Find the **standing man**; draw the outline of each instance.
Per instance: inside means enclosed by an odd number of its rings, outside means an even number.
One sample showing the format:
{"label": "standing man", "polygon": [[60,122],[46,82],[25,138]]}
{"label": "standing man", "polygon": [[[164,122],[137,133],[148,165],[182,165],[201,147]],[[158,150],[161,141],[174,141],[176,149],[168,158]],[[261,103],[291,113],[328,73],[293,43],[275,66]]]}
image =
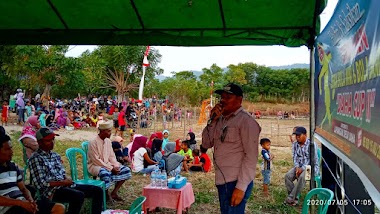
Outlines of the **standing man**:
{"label": "standing man", "polygon": [[[93,175],[99,176],[101,180],[105,182],[107,191],[107,199],[109,200],[113,199],[117,201],[125,201],[118,195],[118,191],[121,187],[125,181],[131,178],[131,171],[129,167],[120,164],[117,160],[114,152],[112,148],[112,143],[110,139],[112,132],[112,125],[111,121],[104,121],[98,125],[99,132],[98,136],[89,143],[88,158],[88,168],[89,172]],[[109,194],[108,190],[113,183],[116,183],[115,187],[111,194]]]}
{"label": "standing man", "polygon": [[65,203],[69,203],[68,213],[73,214],[79,214],[85,197],[92,198],[92,214],[100,214],[102,210],[103,190],[99,187],[95,186],[74,184],[74,182],[65,174],[65,170],[62,164],[62,160],[59,154],[52,151],[55,143],[55,136],[59,136],[50,129],[45,127],[39,129],[36,134],[36,136],[39,146],[38,150],[34,152],[30,158],[28,163],[30,170],[32,182],[39,191],[42,199]]}
{"label": "standing man", "polygon": [[[305,170],[307,165],[310,165],[310,157],[309,148],[312,142],[307,137],[307,130],[303,127],[295,127],[294,133],[297,141],[293,143],[292,147],[292,151],[294,167],[287,172],[285,176],[285,184],[288,192],[288,196],[284,203],[289,205],[294,206],[298,204],[298,196],[304,187],[305,185]],[[314,171],[318,176],[319,172],[319,165],[317,153],[318,146],[314,141]],[[294,185],[293,181],[297,180]]]}
{"label": "standing man", "polygon": [[256,172],[256,166],[258,158],[258,147],[259,135],[261,131],[261,127],[249,113],[244,110],[242,106],[243,94],[241,87],[233,83],[229,83],[223,88],[214,92],[221,95],[221,100],[210,112],[211,117],[208,124],[204,129],[202,135],[202,147],[207,148],[214,147],[214,160],[216,171],[216,185],[218,190],[221,214],[244,214],[246,203],[251,193]]}

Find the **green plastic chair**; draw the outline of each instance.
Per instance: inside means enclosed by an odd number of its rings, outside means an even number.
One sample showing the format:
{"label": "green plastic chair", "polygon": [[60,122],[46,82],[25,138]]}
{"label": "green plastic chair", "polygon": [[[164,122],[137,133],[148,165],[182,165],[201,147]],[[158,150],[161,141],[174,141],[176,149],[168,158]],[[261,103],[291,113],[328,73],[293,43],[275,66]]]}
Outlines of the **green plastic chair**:
{"label": "green plastic chair", "polygon": [[142,212],[142,206],[145,201],[146,201],[146,197],[144,196],[140,196],[139,198],[135,199],[130,208],[129,213],[130,214],[141,214]]}
{"label": "green plastic chair", "polygon": [[[87,160],[86,154],[85,153],[82,149],[76,148],[70,148],[66,150],[66,155],[69,161],[70,167],[71,177],[73,181],[77,184],[85,185],[89,185],[101,187],[103,191],[103,210],[106,210],[106,187],[104,182],[103,181],[90,179],[88,175]],[[82,156],[83,177],[83,179],[79,179],[78,176],[77,162],[76,155],[78,154]]]}
{"label": "green plastic chair", "polygon": [[[85,153],[87,159],[88,161],[88,150],[89,142],[87,141],[83,141],[85,142],[82,142],[81,146],[82,148]],[[92,175],[89,173],[88,172],[88,176],[94,178],[92,179],[96,180],[97,176]]]}
{"label": "green plastic chair", "polygon": [[82,142],[81,146],[86,155],[87,159],[88,158],[87,154],[88,156],[88,150],[89,142],[87,141],[83,141],[85,142]]}
{"label": "green plastic chair", "polygon": [[334,194],[331,190],[324,188],[314,188],[308,192],[303,202],[302,213],[303,214],[308,214],[309,209],[309,205],[312,206],[318,206],[317,214],[326,214],[329,206],[334,196]]}

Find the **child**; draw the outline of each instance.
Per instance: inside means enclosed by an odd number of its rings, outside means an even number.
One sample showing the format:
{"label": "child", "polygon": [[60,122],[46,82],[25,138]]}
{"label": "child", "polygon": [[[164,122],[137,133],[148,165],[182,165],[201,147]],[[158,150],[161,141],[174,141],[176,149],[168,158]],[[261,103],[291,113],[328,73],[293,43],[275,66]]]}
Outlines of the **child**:
{"label": "child", "polygon": [[127,165],[128,162],[130,162],[128,155],[128,148],[123,146],[124,139],[122,137],[118,136],[116,136],[112,142],[112,147],[116,157],[117,161],[124,165]]}
{"label": "child", "polygon": [[274,157],[271,153],[270,155],[270,149],[271,141],[267,138],[263,138],[260,140],[260,144],[262,148],[262,149],[261,153],[263,158],[262,168],[263,182],[263,191],[265,196],[268,196],[268,185],[270,184],[271,166],[271,162]]}
{"label": "child", "polygon": [[[199,157],[199,150],[197,149],[196,148],[193,152],[194,160],[192,164],[189,164],[189,166],[190,170],[195,171],[211,172],[211,162],[210,158],[207,153],[207,148],[202,147],[202,145],[200,145],[200,150],[201,154]],[[198,157],[199,161],[196,160]]]}
{"label": "child", "polygon": [[190,146],[188,141],[186,140],[184,141],[182,141],[181,147],[182,149],[177,153],[180,155],[185,156],[183,163],[184,170],[188,173],[187,162],[189,162],[193,160],[192,150],[188,147]]}
{"label": "child", "polygon": [[115,131],[115,135],[116,137],[119,127],[118,119],[119,113],[119,111],[117,107],[116,108],[115,106],[114,111],[112,115],[113,115],[113,120]]}
{"label": "child", "polygon": [[192,162],[188,164],[188,168],[192,171],[203,171],[203,167],[201,166],[204,165],[200,162],[199,149],[194,149],[193,151],[192,149],[192,154],[194,159],[193,160]]}
{"label": "child", "polygon": [[5,100],[3,103],[2,110],[2,126],[4,126],[4,122],[6,127],[7,125],[9,115],[9,111],[8,113],[9,108],[8,104]]}
{"label": "child", "polygon": [[31,115],[32,117],[32,107],[29,101],[27,102],[25,107],[26,111],[25,114],[26,112],[26,118],[25,116],[26,119],[30,117]]}
{"label": "child", "polygon": [[118,116],[119,134],[119,136],[123,137],[123,133],[126,129],[126,123],[125,112],[123,108],[122,112],[121,110]]}

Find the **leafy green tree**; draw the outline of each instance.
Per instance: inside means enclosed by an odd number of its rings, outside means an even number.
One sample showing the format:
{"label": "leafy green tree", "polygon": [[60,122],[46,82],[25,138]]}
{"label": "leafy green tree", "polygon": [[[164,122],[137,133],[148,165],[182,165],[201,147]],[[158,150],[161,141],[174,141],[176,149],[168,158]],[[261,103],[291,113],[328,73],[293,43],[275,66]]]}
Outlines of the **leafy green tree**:
{"label": "leafy green tree", "polygon": [[51,90],[53,85],[63,86],[67,83],[68,77],[75,78],[77,74],[80,74],[80,64],[77,59],[70,57],[66,57],[65,55],[68,50],[69,45],[45,46],[40,45],[38,46],[16,46],[16,54],[14,58],[14,62],[7,66],[7,71],[9,75],[22,76],[22,81],[25,87],[30,90],[34,89],[37,85],[44,89],[41,98],[44,105],[48,106],[48,102],[51,97]]}
{"label": "leafy green tree", "polygon": [[[93,79],[98,79],[98,88],[113,88],[117,93],[119,102],[121,102],[127,94],[131,95],[135,89],[138,89],[139,84],[142,74],[142,62],[146,46],[99,46],[90,54],[85,54],[81,56],[85,64],[85,70],[95,72]],[[163,70],[157,67],[158,63],[160,62],[161,56],[158,51],[153,48],[152,47],[148,57],[150,65],[146,70],[145,81],[148,82],[154,78],[154,76],[163,73]]]}
{"label": "leafy green tree", "polygon": [[225,79],[229,82],[233,82],[241,85],[242,86],[246,84],[247,84],[248,81],[246,79],[246,74],[240,63],[238,66],[232,64],[228,66],[228,70],[227,71],[224,75]]}
{"label": "leafy green tree", "polygon": [[199,78],[200,78],[200,81],[203,86],[210,86],[213,80],[214,84],[215,89],[216,88],[220,88],[228,82],[224,79],[223,73],[223,69],[218,66],[215,64],[214,64],[209,68],[204,68],[202,69],[203,73]]}

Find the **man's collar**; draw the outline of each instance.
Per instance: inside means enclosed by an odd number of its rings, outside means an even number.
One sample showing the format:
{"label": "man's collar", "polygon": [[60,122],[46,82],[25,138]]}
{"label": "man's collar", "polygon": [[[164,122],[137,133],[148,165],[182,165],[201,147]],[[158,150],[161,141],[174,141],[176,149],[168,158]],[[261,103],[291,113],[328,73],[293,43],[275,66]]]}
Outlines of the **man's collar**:
{"label": "man's collar", "polygon": [[37,151],[37,152],[42,154],[43,155],[50,155],[52,151],[45,151],[39,148]]}
{"label": "man's collar", "polygon": [[244,109],[241,105],[239,109],[238,109],[234,112],[226,116],[222,116],[227,119],[233,116],[235,116]]}

